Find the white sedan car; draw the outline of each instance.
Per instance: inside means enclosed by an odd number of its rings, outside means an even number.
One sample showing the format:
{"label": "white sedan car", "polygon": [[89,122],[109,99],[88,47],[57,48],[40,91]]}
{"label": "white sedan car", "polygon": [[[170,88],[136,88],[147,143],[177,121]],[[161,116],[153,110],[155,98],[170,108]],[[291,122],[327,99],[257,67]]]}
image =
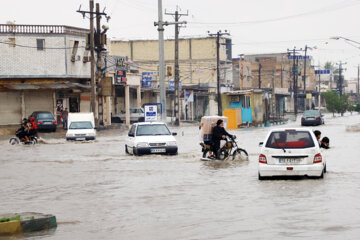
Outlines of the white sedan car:
{"label": "white sedan car", "polygon": [[293,129],[274,129],[269,132],[264,142],[260,142],[261,150],[261,154],[259,155],[258,172],[259,180],[263,180],[265,177],[284,176],[306,176],[323,178],[323,176],[326,171],[326,162],[321,153],[320,147],[313,132],[309,129],[299,128]]}
{"label": "white sedan car", "polygon": [[131,127],[129,131],[128,136],[126,140],[125,151],[126,153],[135,155],[152,154],[167,154],[176,155],[178,151],[177,143],[175,137],[176,133],[171,133],[166,124],[161,122],[143,122],[141,123],[134,123]]}

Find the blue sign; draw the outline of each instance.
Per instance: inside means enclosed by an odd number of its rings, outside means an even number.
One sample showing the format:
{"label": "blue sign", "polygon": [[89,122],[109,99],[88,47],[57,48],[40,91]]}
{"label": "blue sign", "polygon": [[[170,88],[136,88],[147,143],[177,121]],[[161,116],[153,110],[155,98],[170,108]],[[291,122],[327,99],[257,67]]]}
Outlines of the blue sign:
{"label": "blue sign", "polygon": [[315,70],[315,74],[330,74],[330,70]]}
{"label": "blue sign", "polygon": [[156,73],[152,72],[142,72],[142,87],[146,88],[150,88],[152,84],[152,81],[153,75]]}
{"label": "blue sign", "polygon": [[150,122],[157,121],[158,116],[157,107],[156,105],[146,105],[144,106],[145,114],[145,122]]}
{"label": "blue sign", "polygon": [[[175,81],[173,80],[169,80],[169,90],[174,91],[175,89]],[[182,89],[182,81],[179,81],[179,91],[183,90]]]}

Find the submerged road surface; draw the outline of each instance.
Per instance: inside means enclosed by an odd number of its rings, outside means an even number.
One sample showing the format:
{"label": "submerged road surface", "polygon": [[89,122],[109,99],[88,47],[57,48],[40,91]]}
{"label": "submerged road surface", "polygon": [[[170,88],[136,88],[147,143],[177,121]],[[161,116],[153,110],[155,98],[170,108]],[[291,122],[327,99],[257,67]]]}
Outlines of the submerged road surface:
{"label": "submerged road surface", "polygon": [[[11,146],[5,141],[0,141],[0,213],[9,212],[24,212],[31,211],[55,214],[58,221],[58,228],[54,231],[27,236],[27,239],[184,239],[304,239],[357,239],[360,235],[360,132],[346,131],[346,126],[360,123],[360,115],[331,118],[329,114],[326,119],[326,125],[312,129],[319,129],[330,138],[331,149],[326,152],[328,172],[323,179],[305,179],[258,181],[257,175],[258,142],[262,141],[270,128],[256,128],[230,131],[238,136],[240,145],[249,151],[250,156],[249,161],[240,161],[231,163],[217,164],[200,161],[200,152],[198,128],[194,126],[189,127],[173,128],[178,134],[179,156],[162,156],[156,155],[136,157],[126,155],[124,149],[125,132],[121,135],[115,133],[100,137],[93,143],[70,142],[60,139],[49,139],[46,144],[31,146],[18,145]],[[300,126],[299,121],[280,126],[291,127]]]}

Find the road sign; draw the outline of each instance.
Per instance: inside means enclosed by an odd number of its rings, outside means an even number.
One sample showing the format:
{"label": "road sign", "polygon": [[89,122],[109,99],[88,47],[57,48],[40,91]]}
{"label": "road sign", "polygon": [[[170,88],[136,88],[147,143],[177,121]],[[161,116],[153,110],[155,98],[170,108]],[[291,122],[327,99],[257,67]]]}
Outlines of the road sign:
{"label": "road sign", "polygon": [[330,70],[326,70],[328,69],[324,70],[315,70],[315,74],[330,74]]}
{"label": "road sign", "polygon": [[144,106],[145,114],[145,122],[153,122],[158,120],[158,118],[157,105],[146,105]]}

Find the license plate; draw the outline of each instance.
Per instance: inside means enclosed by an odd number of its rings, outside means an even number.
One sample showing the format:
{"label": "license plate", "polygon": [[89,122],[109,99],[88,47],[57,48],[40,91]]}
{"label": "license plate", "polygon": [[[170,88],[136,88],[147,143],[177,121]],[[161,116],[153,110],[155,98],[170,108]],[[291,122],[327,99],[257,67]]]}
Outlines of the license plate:
{"label": "license plate", "polygon": [[279,163],[284,164],[296,164],[300,163],[301,159],[291,158],[280,158],[279,161]]}
{"label": "license plate", "polygon": [[50,122],[44,122],[45,125],[50,125],[52,123]]}
{"label": "license plate", "polygon": [[315,120],[315,118],[314,117],[311,117],[307,118],[307,120]]}
{"label": "license plate", "polygon": [[165,153],[166,151],[167,150],[163,148],[160,148],[156,149],[151,149],[150,152],[153,153]]}
{"label": "license plate", "polygon": [[77,140],[81,141],[82,140],[86,140],[86,138],[78,138],[74,139]]}

